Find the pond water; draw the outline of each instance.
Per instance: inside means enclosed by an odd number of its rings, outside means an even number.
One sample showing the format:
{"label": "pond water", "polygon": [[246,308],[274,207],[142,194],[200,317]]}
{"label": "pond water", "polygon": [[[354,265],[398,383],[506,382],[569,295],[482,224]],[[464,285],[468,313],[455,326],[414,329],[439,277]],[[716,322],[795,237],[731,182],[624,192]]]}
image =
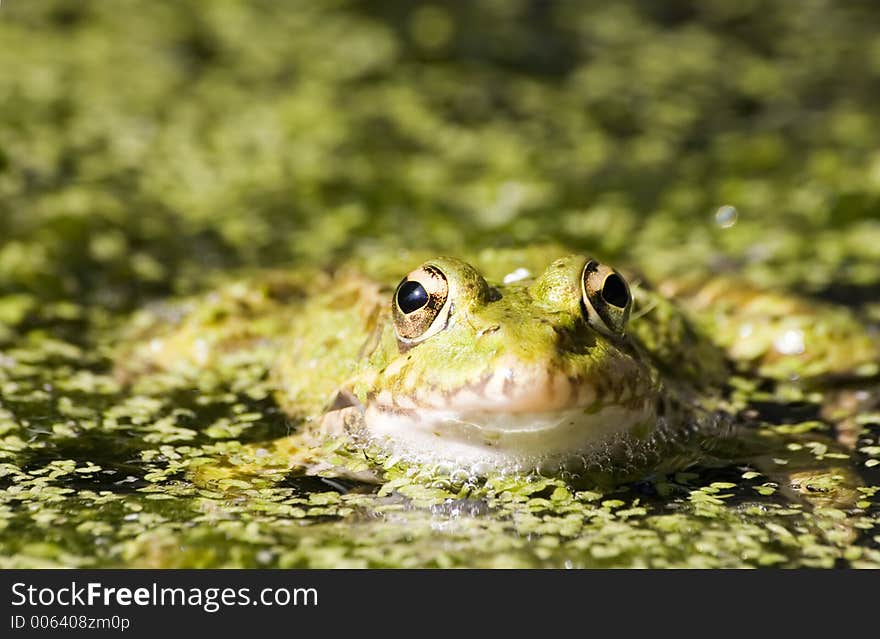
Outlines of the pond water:
{"label": "pond water", "polygon": [[[795,13],[782,3],[677,2],[663,3],[477,2],[459,5],[413,2],[80,2],[7,0],[0,5],[0,507],[0,567],[504,567],[753,566],[880,567],[880,395],[876,376],[820,388],[779,385],[743,373],[728,384],[747,408],[755,430],[817,434],[811,449],[820,462],[858,476],[849,499],[825,503],[795,500],[774,479],[743,465],[703,466],[602,490],[553,477],[507,478],[468,488],[396,477],[380,486],[294,474],[279,481],[233,479],[212,484],[193,482],[193,469],[237,454],[244,446],[285,436],[293,425],[276,404],[265,370],[245,367],[230,377],[210,372],[184,379],[154,374],[131,388],[114,375],[113,349],[133,312],[165,299],[202,292],[245,269],[337,263],[352,252],[386,255],[407,247],[452,253],[553,241],[640,269],[656,282],[685,273],[725,272],[757,285],[848,308],[879,343],[880,309],[880,8],[868,3],[803,2]],[[842,449],[821,447],[835,437]]]}

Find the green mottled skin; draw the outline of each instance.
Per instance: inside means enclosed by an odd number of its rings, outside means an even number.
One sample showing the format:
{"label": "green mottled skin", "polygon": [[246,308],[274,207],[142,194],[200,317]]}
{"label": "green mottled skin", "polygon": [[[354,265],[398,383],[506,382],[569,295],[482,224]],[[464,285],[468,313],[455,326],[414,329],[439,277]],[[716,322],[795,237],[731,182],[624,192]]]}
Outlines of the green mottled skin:
{"label": "green mottled skin", "polygon": [[[649,403],[666,417],[640,421],[629,433],[633,441],[647,443],[642,449],[627,445],[626,470],[681,466],[706,447],[691,441],[697,431],[701,440],[710,439],[728,405],[721,390],[733,370],[773,379],[817,384],[828,378],[877,374],[878,345],[848,312],[781,293],[758,291],[731,280],[688,278],[648,284],[635,272],[626,271],[635,301],[625,337],[613,339],[594,330],[584,321],[577,279],[585,259],[557,246],[537,246],[522,250],[487,250],[464,261],[416,254],[379,255],[345,264],[331,271],[279,272],[258,275],[222,288],[174,313],[145,312],[120,356],[119,372],[130,379],[145,369],[218,372],[247,360],[265,365],[275,384],[278,403],[304,426],[301,433],[275,445],[274,451],[325,470],[333,464],[313,461],[329,422],[323,416],[356,403],[367,405],[386,390],[409,411],[440,405],[464,389],[481,394],[499,367],[514,360],[514,374],[524,376],[538,371],[561,376],[574,389],[586,383],[595,389],[595,398],[585,411],[614,406],[627,410]],[[446,329],[410,348],[400,347],[391,320],[391,297],[397,281],[428,258],[448,272],[454,289],[456,318]],[[504,277],[525,268],[532,276],[504,285]],[[686,455],[681,447],[697,446]],[[613,453],[604,463],[616,463]]]}

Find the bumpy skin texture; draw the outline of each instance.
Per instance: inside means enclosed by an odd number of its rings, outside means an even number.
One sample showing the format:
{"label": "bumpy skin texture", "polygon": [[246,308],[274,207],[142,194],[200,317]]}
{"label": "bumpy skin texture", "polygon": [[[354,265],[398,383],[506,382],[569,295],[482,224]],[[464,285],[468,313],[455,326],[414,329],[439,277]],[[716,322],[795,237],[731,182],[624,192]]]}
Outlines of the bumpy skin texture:
{"label": "bumpy skin texture", "polygon": [[[130,377],[143,369],[216,370],[235,365],[246,352],[270,369],[282,408],[304,426],[293,438],[274,447],[281,455],[311,457],[325,436],[343,435],[375,454],[407,458],[416,463],[461,461],[477,472],[579,467],[632,472],[680,466],[701,453],[708,438],[728,435],[721,390],[733,365],[768,377],[787,379],[795,369],[810,382],[831,376],[876,373],[877,345],[849,314],[782,294],[755,291],[731,281],[665,282],[655,291],[633,273],[627,273],[635,304],[624,335],[609,335],[592,327],[585,314],[580,279],[587,257],[551,245],[519,250],[487,250],[467,260],[413,254],[375,257],[328,271],[261,274],[210,294],[168,322],[145,318],[120,359],[120,370]],[[392,317],[393,286],[421,263],[442,271],[448,282],[448,307],[442,321],[424,341],[401,341]],[[548,428],[528,433],[530,421]]]}
{"label": "bumpy skin texture", "polygon": [[700,323],[716,344],[725,349],[730,359],[762,376],[774,379],[791,379],[813,381],[835,377],[874,376],[880,371],[880,357],[876,337],[866,333],[864,327],[846,308],[836,307],[777,291],[760,290],[729,277],[683,278],[665,282],[660,287],[661,293],[668,298],[678,300]]}

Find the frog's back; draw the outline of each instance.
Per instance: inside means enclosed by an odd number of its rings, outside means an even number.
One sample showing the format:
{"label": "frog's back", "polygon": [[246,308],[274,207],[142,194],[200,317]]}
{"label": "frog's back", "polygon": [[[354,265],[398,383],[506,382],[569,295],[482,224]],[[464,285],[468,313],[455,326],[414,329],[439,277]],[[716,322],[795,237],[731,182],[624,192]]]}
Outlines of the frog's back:
{"label": "frog's back", "polygon": [[689,276],[678,278],[667,278],[657,286],[663,297],[675,300],[693,319],[696,325],[715,342],[740,369],[770,379],[819,383],[830,379],[874,377],[880,372],[880,341],[850,309],[784,291],[763,289],[732,276]]}

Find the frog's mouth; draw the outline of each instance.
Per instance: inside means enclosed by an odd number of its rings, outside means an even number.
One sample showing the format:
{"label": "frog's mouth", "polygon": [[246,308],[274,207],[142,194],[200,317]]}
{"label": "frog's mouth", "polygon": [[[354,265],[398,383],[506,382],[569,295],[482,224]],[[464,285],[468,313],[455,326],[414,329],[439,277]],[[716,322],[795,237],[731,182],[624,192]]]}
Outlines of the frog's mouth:
{"label": "frog's mouth", "polygon": [[610,397],[589,383],[542,371],[524,375],[502,370],[489,379],[445,393],[424,392],[411,396],[396,396],[387,390],[374,395],[361,408],[363,433],[383,449],[416,461],[461,465],[477,472],[493,469],[506,469],[525,472],[550,465],[564,464],[573,459],[582,460],[605,454],[609,447],[639,433],[649,432],[656,421],[656,395],[653,391],[636,398],[629,388]]}

